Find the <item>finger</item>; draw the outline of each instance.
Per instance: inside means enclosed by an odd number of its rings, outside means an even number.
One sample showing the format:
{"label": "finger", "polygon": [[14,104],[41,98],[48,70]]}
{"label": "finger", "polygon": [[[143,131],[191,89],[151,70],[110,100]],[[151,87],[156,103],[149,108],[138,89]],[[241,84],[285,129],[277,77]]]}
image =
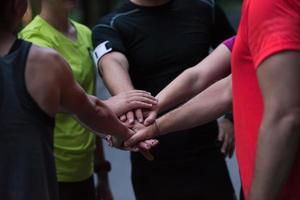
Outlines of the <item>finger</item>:
{"label": "finger", "polygon": [[145,126],[149,126],[149,125],[153,124],[156,119],[157,114],[155,113],[157,112],[151,112],[148,117],[144,120],[144,124]]}
{"label": "finger", "polygon": [[130,102],[142,102],[147,104],[156,105],[158,104],[158,101],[155,99],[151,99],[146,97],[140,96],[135,96],[137,97],[132,97],[127,100]]}
{"label": "finger", "polygon": [[135,109],[135,115],[137,120],[141,123],[143,123],[144,118],[143,120],[143,114],[141,109],[137,109],[136,111]]}
{"label": "finger", "polygon": [[147,91],[141,90],[137,90],[133,89],[135,90],[131,90],[127,92],[129,95],[132,94],[144,94],[151,95],[151,93]]}
{"label": "finger", "polygon": [[138,133],[135,134],[126,141],[124,142],[124,146],[126,147],[130,147],[135,146],[138,142],[143,141],[147,139],[150,139],[150,137],[144,134],[138,132]]}
{"label": "finger", "polygon": [[222,144],[221,151],[225,156],[227,154],[227,150],[229,143],[229,139],[227,135],[225,133],[225,136]]}
{"label": "finger", "polygon": [[154,159],[153,155],[151,154],[149,150],[150,150],[151,146],[144,142],[140,142],[138,145],[140,153],[148,160],[150,160],[150,161]]}
{"label": "finger", "polygon": [[129,124],[133,124],[134,122],[134,115],[132,111],[129,111],[126,115],[127,119],[129,123]]}
{"label": "finger", "polygon": [[135,93],[128,95],[128,98],[131,99],[137,99],[139,100],[148,102],[149,101],[155,103],[159,102],[158,101],[157,99],[150,94],[144,93]]}
{"label": "finger", "polygon": [[155,139],[151,139],[143,141],[150,146],[152,147],[150,148],[152,148],[158,145],[159,141]]}
{"label": "finger", "polygon": [[151,151],[144,150],[140,150],[140,152],[147,160],[152,161],[154,160],[154,156],[149,152]]}
{"label": "finger", "polygon": [[127,118],[125,114],[123,115],[122,115],[119,117],[120,121],[124,122],[128,119]]}
{"label": "finger", "polygon": [[139,101],[130,101],[130,103],[128,103],[128,110],[141,109],[141,108],[144,109],[152,109],[154,105],[150,103],[147,103]]}
{"label": "finger", "polygon": [[223,141],[225,136],[225,135],[224,131],[222,127],[219,127],[218,141]]}

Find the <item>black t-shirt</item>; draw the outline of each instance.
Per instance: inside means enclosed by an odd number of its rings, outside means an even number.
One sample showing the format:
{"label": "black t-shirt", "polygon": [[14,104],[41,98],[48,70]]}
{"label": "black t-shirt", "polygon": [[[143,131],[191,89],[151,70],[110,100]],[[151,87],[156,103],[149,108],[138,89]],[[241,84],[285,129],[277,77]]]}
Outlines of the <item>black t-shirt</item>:
{"label": "black t-shirt", "polygon": [[[208,55],[210,48],[215,47],[223,41],[235,34],[226,17],[222,10],[217,6],[215,6],[213,0],[171,0],[167,3],[163,5],[154,7],[145,7],[136,5],[131,2],[126,0],[122,7],[102,18],[93,30],[93,44],[95,48],[105,43],[105,49],[111,49],[123,53],[127,58],[129,62],[129,71],[131,79],[135,88],[150,91],[154,96],[158,93],[181,73],[186,69],[195,65]],[[216,147],[217,126],[216,121],[203,126],[161,137],[159,146],[154,151],[162,157],[172,157],[180,152],[190,152],[200,148],[209,148]]]}

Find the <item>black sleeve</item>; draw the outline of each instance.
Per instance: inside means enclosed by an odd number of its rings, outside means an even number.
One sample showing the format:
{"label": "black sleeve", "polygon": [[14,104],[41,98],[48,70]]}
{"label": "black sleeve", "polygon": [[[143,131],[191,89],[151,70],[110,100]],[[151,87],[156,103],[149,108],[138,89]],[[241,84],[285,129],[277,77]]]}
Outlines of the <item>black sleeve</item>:
{"label": "black sleeve", "polygon": [[231,25],[227,17],[221,7],[217,5],[215,5],[214,23],[213,26],[213,32],[212,47],[214,48],[216,47],[225,40],[235,35],[236,33],[232,26]]}
{"label": "black sleeve", "polygon": [[[111,26],[111,21],[114,15],[109,15],[99,20],[98,24],[93,28],[92,35],[92,40],[94,49],[96,49],[99,45],[104,44],[105,44],[106,49],[111,49],[111,51],[118,51],[124,54],[125,54],[125,48],[121,38],[118,32],[115,28],[116,27]],[[100,56],[99,59],[101,58]]]}

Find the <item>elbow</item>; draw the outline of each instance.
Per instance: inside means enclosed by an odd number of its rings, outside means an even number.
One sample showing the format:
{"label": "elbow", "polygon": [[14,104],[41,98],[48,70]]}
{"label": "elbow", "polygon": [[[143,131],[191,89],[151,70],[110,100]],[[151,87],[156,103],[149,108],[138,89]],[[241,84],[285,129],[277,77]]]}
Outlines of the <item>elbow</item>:
{"label": "elbow", "polygon": [[287,128],[293,131],[294,132],[298,132],[300,129],[300,107],[298,108],[296,108],[290,109],[285,112],[280,116],[279,117],[280,122],[286,124]]}
{"label": "elbow", "polygon": [[281,130],[282,136],[287,137],[293,139],[300,139],[300,133],[299,135],[300,127],[300,106],[287,109],[285,109],[285,110],[273,108],[273,111],[268,112],[268,110],[265,111],[265,117],[269,123],[270,127],[279,130]]}
{"label": "elbow", "polygon": [[184,71],[183,76],[186,77],[187,83],[188,81],[189,90],[196,94],[197,93],[202,90],[205,86],[203,85],[202,84],[206,82],[205,80],[205,76],[203,76],[201,72],[194,67],[192,68],[190,68]]}

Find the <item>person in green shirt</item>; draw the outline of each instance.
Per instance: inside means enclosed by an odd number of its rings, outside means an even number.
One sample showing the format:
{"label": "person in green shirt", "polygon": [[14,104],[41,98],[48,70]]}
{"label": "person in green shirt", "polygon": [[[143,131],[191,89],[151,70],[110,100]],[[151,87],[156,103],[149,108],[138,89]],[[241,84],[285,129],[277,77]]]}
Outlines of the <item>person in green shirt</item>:
{"label": "person in green shirt", "polygon": [[[72,71],[74,77],[87,94],[95,94],[95,70],[92,59],[90,55],[90,50],[92,49],[91,32],[87,27],[74,21],[69,18],[69,13],[76,5],[76,0],[42,0],[42,9],[40,15],[35,17],[33,21],[24,28],[20,33],[20,37],[37,45],[54,49],[70,64]],[[95,199],[95,192],[93,178],[94,150],[95,152],[95,136],[86,129],[81,126],[71,115],[65,114],[58,114],[56,117],[56,123],[54,131],[54,150],[59,186],[59,194],[61,200],[72,200],[76,199],[81,200],[91,200]],[[135,98],[141,94],[137,91],[131,91],[131,93],[107,102],[108,106],[115,112],[119,112],[118,108],[113,108],[109,106],[120,106],[120,101],[123,97],[125,103],[125,98]],[[104,180],[102,180],[105,192],[101,198],[107,200],[112,199],[112,197],[108,183],[107,175],[103,173]]]}

